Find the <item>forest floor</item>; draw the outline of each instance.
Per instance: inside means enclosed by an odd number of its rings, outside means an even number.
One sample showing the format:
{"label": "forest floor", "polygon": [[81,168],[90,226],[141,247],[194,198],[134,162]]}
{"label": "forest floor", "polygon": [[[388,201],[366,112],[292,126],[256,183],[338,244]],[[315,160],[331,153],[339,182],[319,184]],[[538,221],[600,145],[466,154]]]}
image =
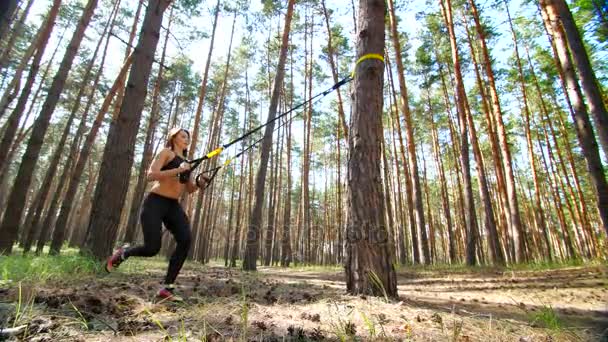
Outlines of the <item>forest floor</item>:
{"label": "forest floor", "polygon": [[27,327],[24,331],[7,339],[34,341],[250,341],[378,340],[423,341],[608,341],[608,266],[601,264],[545,270],[540,269],[502,270],[490,268],[438,267],[430,269],[404,267],[398,271],[399,299],[387,300],[383,298],[347,295],[342,268],[294,267],[287,269],[264,267],[253,273],[227,269],[217,262],[205,266],[188,261],[178,279],[178,291],[186,298],[184,303],[155,303],[155,294],[166,268],[166,260],[158,259],[130,259],[113,274],[78,274],[78,269],[62,278],[40,281],[0,281],[0,327]]}

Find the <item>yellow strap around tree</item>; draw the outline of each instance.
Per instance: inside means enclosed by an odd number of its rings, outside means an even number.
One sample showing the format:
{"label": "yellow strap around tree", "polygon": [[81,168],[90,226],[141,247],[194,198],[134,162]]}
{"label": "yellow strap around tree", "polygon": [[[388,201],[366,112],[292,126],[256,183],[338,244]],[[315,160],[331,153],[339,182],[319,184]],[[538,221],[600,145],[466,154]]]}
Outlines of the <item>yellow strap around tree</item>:
{"label": "yellow strap around tree", "polygon": [[351,74],[351,76],[353,79],[358,65],[362,62],[368,59],[375,59],[379,60],[383,63],[384,63],[384,59],[383,55],[378,54],[374,53],[372,53],[364,55],[358,59]]}

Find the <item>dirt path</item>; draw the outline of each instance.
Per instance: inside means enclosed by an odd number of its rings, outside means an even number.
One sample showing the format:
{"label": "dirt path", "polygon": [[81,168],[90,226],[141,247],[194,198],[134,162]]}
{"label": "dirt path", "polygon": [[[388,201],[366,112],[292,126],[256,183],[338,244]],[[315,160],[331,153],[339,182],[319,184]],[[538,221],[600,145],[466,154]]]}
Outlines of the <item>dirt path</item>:
{"label": "dirt path", "polygon": [[[0,288],[0,321],[4,327],[27,325],[27,331],[10,339],[34,341],[111,341],[213,340],[217,341],[234,340],[265,341],[346,340],[476,341],[600,341],[608,332],[608,271],[604,266],[572,268],[547,271],[399,272],[399,299],[386,302],[383,298],[346,296],[342,272],[338,269],[320,271],[268,268],[261,268],[256,274],[188,263],[178,280],[180,293],[187,299],[185,304],[154,304],[154,296],[166,265],[161,259],[147,262],[133,262],[114,274],[42,285],[24,285],[21,290],[22,305],[18,305],[18,286]],[[555,318],[559,319],[552,330],[544,327],[552,325]],[[16,311],[22,313],[15,324]]]}

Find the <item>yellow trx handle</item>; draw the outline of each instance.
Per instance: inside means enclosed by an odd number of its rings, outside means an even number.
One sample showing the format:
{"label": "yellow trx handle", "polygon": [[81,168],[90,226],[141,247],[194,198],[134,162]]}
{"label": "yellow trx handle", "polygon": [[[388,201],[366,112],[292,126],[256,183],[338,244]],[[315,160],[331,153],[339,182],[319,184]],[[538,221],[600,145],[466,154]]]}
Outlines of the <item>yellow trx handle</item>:
{"label": "yellow trx handle", "polygon": [[210,152],[205,156],[209,159],[210,159],[219,154],[223,151],[224,148],[222,147],[220,147]]}
{"label": "yellow trx handle", "polygon": [[370,53],[370,54],[363,55],[363,56],[359,58],[355,64],[355,65],[351,74],[351,78],[354,78],[357,67],[360,63],[366,60],[371,59],[375,59],[380,60],[383,64],[384,62],[384,56],[379,54],[374,53]]}
{"label": "yellow trx handle", "polygon": [[232,160],[233,159],[229,158],[225,161],[224,166],[224,167],[228,166],[232,161]]}

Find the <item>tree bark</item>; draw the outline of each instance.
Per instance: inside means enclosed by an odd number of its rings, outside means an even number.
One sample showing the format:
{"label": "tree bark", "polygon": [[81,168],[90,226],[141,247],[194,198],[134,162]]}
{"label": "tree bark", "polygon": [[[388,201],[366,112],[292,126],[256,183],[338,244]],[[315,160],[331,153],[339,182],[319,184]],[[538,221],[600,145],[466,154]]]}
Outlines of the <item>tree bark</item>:
{"label": "tree bark", "polygon": [[[254,206],[251,211],[250,218],[249,227],[247,235],[247,242],[245,258],[243,265],[243,270],[256,270],[259,245],[259,236],[262,220],[262,210],[264,199],[264,188],[270,150],[272,142],[272,135],[274,128],[274,121],[266,126],[261,148],[260,166],[256,178]],[[267,120],[273,120],[276,115],[280,91],[283,82],[291,22],[293,14],[293,9],[295,4],[295,0],[289,0],[285,20],[285,25],[283,30],[282,43],[274,83]]]}
{"label": "tree bark", "polygon": [[109,108],[116,94],[123,86],[125,78],[131,64],[133,57],[129,56],[123,65],[114,83],[108,92],[98,112],[91,128],[83,144],[73,171],[71,175],[65,198],[63,200],[59,215],[54,229],[52,246],[56,246],[57,241],[62,241],[67,228],[68,219],[70,215],[80,180],[86,164],[93,148],[93,144],[100,128],[105,115]]}
{"label": "tree bark", "polygon": [[597,202],[598,210],[602,226],[608,235],[608,187],[597,143],[585,105],[580,88],[574,73],[572,62],[568,53],[565,35],[560,25],[559,21],[555,20],[557,14],[550,0],[541,0],[540,4],[544,21],[547,28],[552,35],[561,69],[560,76],[564,78],[568,93],[573,109],[572,114],[578,139],[587,164],[587,168],[591,178]]}
{"label": "tree bark", "polygon": [[514,245],[516,262],[527,262],[525,252],[526,248],[525,243],[525,233],[521,222],[511,154],[508,142],[507,134],[503,120],[503,116],[492,67],[491,60],[486,42],[485,35],[474,0],[469,0],[482,50],[481,51],[484,58],[484,65],[488,79],[494,117],[496,125],[504,169],[506,190],[508,197],[508,207],[509,211],[508,220],[511,226],[512,234]]}
{"label": "tree bark", "polygon": [[41,147],[53,113],[57,104],[73,62],[81,42],[84,37],[84,33],[92,17],[97,4],[97,0],[89,0],[81,17],[58,70],[54,78],[46,99],[39,115],[34,123],[31,136],[25,153],[22,160],[7,206],[7,211],[8,215],[5,215],[0,231],[5,231],[6,240],[0,242],[0,250],[6,248],[2,242],[6,241],[12,243],[15,239],[25,202],[25,195],[31,183],[33,173],[31,172],[35,167],[37,163]]}
{"label": "tree bark", "polygon": [[454,70],[456,85],[456,98],[460,128],[460,160],[463,177],[465,192],[464,198],[466,235],[466,264],[471,266],[477,263],[476,253],[477,233],[477,226],[470,168],[468,137],[468,129],[466,107],[466,96],[462,76],[460,64],[460,59],[454,29],[451,2],[451,0],[440,0],[444,15],[445,20],[449,33]]}
{"label": "tree bark", "polygon": [[[68,154],[70,163],[67,163],[60,177],[58,189],[63,189],[65,182],[68,182],[71,174],[76,172],[78,164],[76,162],[79,156],[78,149],[80,145],[81,139],[85,132],[87,119],[92,106],[95,101],[95,94],[103,72],[111,35],[107,34],[105,46],[98,71],[91,87],[91,91],[84,109],[84,114],[74,136]],[[59,254],[64,241],[65,233],[65,228],[63,227],[52,229],[53,233],[51,240],[51,244],[49,252],[50,256]],[[51,204],[51,208],[42,226],[46,229],[50,229],[49,217],[56,217],[59,202],[62,197],[60,190],[54,194]],[[115,10],[113,18],[108,32],[112,32],[118,13],[121,1],[120,0],[115,3]],[[74,107],[72,111],[77,112],[79,105]],[[67,186],[69,190],[72,185],[69,182]],[[93,125],[94,127],[97,122],[94,122]],[[88,196],[89,192],[84,196]]]}
{"label": "tree bark", "polygon": [[590,62],[590,60],[581,35],[577,27],[571,12],[567,4],[564,0],[552,0],[546,1],[549,11],[553,13],[553,18],[558,21],[553,25],[561,25],[566,36],[566,40],[572,59],[574,62],[582,89],[587,99],[587,103],[589,111],[594,120],[600,143],[604,152],[604,156],[608,159],[608,111],[604,102],[601,89]]}
{"label": "tree bark", "polygon": [[[328,59],[331,70],[334,83],[337,83],[339,80],[336,64],[334,58],[334,54],[335,54],[332,42],[332,33],[329,20],[329,14],[325,5],[325,0],[322,0],[321,3],[325,19],[326,27],[328,34],[327,48],[328,50]],[[344,133],[345,140],[348,140],[348,128],[346,122],[343,106],[342,96],[339,87],[336,91],[338,102],[338,112],[342,129]]]}
{"label": "tree bark", "polygon": [[164,39],[164,43],[157,76],[155,83],[149,120],[147,125],[141,164],[134,192],[133,199],[129,212],[129,216],[124,239],[124,242],[129,243],[134,242],[138,226],[139,214],[147,183],[146,179],[147,171],[151,163],[153,156],[153,139],[160,113],[160,98],[161,84],[163,80],[164,72],[164,66],[169,35],[173,18],[173,11],[174,7],[172,7]]}
{"label": "tree bark", "polygon": [[[392,243],[387,232],[384,213],[385,206],[380,173],[380,152],[382,135],[383,81],[384,66],[379,60],[369,59],[360,63],[356,68],[353,89],[353,113],[350,127],[348,173],[348,205],[347,256],[345,265],[347,290],[350,294],[369,294],[379,296],[397,297],[397,290]],[[357,36],[357,57],[371,53],[383,55],[385,44],[384,32],[385,28],[384,12],[386,8],[383,0],[364,0],[359,2],[359,30]]]}
{"label": "tree bark", "polygon": [[159,38],[159,32],[162,22],[163,13],[171,2],[164,0],[150,0],[146,11],[138,44],[134,53],[133,66],[129,76],[125,97],[127,101],[122,104],[117,118],[111,123],[93,203],[93,208],[89,224],[87,246],[97,259],[105,258],[110,254],[116,238],[121,212],[123,208],[131,172],[135,141],[147,92],[147,87],[153,60]]}
{"label": "tree bark", "polygon": [[[61,0],[55,0],[40,31],[36,35],[37,39],[35,44],[31,45],[26,53],[36,51],[29,69],[28,77],[14,109],[11,113],[4,125],[4,134],[0,143],[0,167],[4,169],[7,159],[7,155],[11,145],[14,133],[18,126],[22,114],[26,107],[32,88],[40,67],[40,62],[52,31],[59,11]],[[2,113],[10,101],[4,98],[11,96],[4,95],[2,102],[2,109]],[[28,59],[22,59],[22,65],[25,69]],[[15,77],[13,82],[17,83],[20,82],[19,78]],[[14,88],[15,96],[19,89]],[[16,88],[17,84],[13,85],[11,81],[12,86]],[[11,91],[10,85],[7,91]]]}
{"label": "tree bark", "polygon": [[407,139],[410,174],[413,186],[410,191],[412,191],[412,196],[415,212],[416,223],[421,235],[421,245],[425,264],[431,264],[428,238],[424,212],[422,190],[420,184],[420,179],[416,155],[416,145],[412,117],[409,105],[409,100],[407,88],[404,75],[405,73],[402,60],[402,54],[401,47],[393,3],[393,0],[388,0],[389,12],[393,44],[395,52],[395,61],[397,66],[397,70],[400,92],[400,105],[405,120]]}
{"label": "tree bark", "polygon": [[4,39],[8,31],[15,12],[17,8],[18,0],[7,0],[2,2],[0,5],[0,40]]}

